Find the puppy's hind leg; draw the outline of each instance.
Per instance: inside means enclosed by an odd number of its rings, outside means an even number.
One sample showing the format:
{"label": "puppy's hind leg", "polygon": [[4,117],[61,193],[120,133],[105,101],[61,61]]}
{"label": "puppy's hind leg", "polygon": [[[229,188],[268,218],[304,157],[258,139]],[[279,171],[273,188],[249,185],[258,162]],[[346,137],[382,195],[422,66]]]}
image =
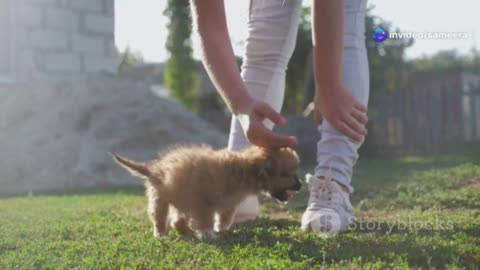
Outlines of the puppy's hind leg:
{"label": "puppy's hind leg", "polygon": [[157,198],[153,198],[149,195],[148,209],[148,213],[152,222],[153,226],[153,233],[155,237],[160,237],[160,235],[166,232],[166,221],[168,213],[168,203],[165,201],[161,199]]}

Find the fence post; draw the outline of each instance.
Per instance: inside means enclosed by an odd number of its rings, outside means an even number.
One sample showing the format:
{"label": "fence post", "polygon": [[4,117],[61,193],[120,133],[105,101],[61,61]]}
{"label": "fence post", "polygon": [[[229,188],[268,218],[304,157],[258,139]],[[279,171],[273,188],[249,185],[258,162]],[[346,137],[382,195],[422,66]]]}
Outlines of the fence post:
{"label": "fence post", "polygon": [[477,120],[477,106],[478,102],[477,101],[477,97],[480,97],[479,92],[480,94],[480,88],[476,89],[474,89],[473,85],[470,85],[469,91],[470,109],[471,129],[471,138],[473,143],[477,138],[477,129],[478,125]]}
{"label": "fence post", "polygon": [[442,96],[443,88],[438,89],[431,89],[432,93],[432,104],[433,116],[432,114],[433,122],[433,154],[439,153],[444,140],[443,135],[444,133],[442,128],[443,126],[443,121],[444,121],[442,112],[443,106],[442,101]]}

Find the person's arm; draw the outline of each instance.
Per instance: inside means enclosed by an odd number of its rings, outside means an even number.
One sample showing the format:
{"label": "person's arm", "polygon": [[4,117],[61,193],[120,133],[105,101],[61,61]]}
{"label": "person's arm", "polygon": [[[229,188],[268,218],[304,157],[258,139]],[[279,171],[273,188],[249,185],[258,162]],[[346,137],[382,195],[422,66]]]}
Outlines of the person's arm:
{"label": "person's arm", "polygon": [[276,124],[282,125],[287,122],[266,103],[254,100],[249,94],[240,76],[235,60],[233,50],[228,32],[225,13],[224,0],[190,0],[193,17],[194,26],[199,35],[202,47],[202,60],[210,77],[231,111],[235,115],[245,119],[242,123],[243,128],[248,140],[252,143],[259,146],[269,148],[276,148],[288,146],[294,146],[296,142],[295,138],[289,137],[281,136],[271,131],[263,125],[262,120],[269,119]]}
{"label": "person's arm", "polygon": [[313,0],[313,11],[312,30],[316,89],[315,98],[315,112],[317,119],[326,118],[332,126],[345,135],[358,142],[362,141],[367,132],[365,125],[367,121],[366,113],[367,109],[364,105],[357,101],[350,92],[344,85],[342,79],[342,70],[344,39],[344,27],[343,0]]}

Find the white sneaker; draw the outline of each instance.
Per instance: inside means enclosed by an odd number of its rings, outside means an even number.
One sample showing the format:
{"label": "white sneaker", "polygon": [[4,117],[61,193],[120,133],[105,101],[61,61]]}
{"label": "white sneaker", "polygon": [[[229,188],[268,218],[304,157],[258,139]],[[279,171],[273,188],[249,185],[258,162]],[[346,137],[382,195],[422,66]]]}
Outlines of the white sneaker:
{"label": "white sneaker", "polygon": [[242,223],[250,221],[253,221],[259,216],[260,212],[260,206],[259,201],[257,196],[248,196],[244,201],[240,203],[236,210],[233,223],[235,224]]}
{"label": "white sneaker", "polygon": [[303,230],[307,230],[311,229],[320,236],[325,237],[333,236],[340,232],[345,231],[349,225],[354,222],[353,208],[350,202],[349,193],[342,189],[341,185],[327,177],[320,179],[307,173],[306,177],[306,181],[308,184],[310,195],[307,208],[303,215],[301,228]]}

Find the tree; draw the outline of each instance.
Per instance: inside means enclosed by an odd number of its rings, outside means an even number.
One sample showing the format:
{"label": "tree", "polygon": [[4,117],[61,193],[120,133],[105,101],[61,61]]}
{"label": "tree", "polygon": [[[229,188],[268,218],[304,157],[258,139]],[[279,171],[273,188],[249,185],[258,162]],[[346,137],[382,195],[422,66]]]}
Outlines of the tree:
{"label": "tree", "polygon": [[474,47],[471,52],[473,56],[472,59],[471,63],[472,67],[471,67],[474,71],[475,69],[477,73],[480,73],[480,51],[479,51]]}
{"label": "tree", "polygon": [[284,103],[285,111],[292,112],[298,112],[303,110],[304,106],[304,87],[308,63],[311,64],[312,41],[311,34],[310,9],[304,7],[301,11],[300,23],[297,35],[295,50],[289,62],[286,77],[285,102]]}
{"label": "tree", "polygon": [[[378,17],[371,15],[369,10],[366,17],[366,45],[368,57],[370,74],[370,108],[375,106],[377,96],[382,92],[390,92],[405,87],[409,72],[409,64],[405,59],[405,50],[413,44],[413,40],[409,39],[394,40],[389,39],[381,43],[376,43],[370,36],[373,30],[377,27],[381,27],[388,32],[391,30],[391,24]],[[315,89],[314,83],[312,54],[310,30],[311,30],[309,14],[307,9],[302,10],[302,19],[298,37],[296,50],[304,53],[295,52],[292,58],[287,75],[287,90],[291,91],[292,86],[297,84],[296,80],[300,78],[295,72],[304,74],[303,82],[305,87],[303,95],[303,108],[312,101]],[[304,63],[306,67],[300,68],[298,67],[299,63]]]}
{"label": "tree", "polygon": [[138,52],[134,52],[129,48],[131,47],[127,47],[124,52],[119,53],[121,61],[118,67],[118,70],[120,73],[127,70],[129,68],[138,64],[140,64],[144,62],[143,56]]}
{"label": "tree", "polygon": [[480,73],[480,53],[474,47],[469,54],[460,54],[456,49],[440,51],[435,54],[431,56],[424,56],[420,58],[411,60],[410,63],[413,72],[443,72],[451,70],[462,70],[472,72],[478,74]]}
{"label": "tree", "polygon": [[[369,64],[370,76],[370,99],[371,107],[376,107],[376,99],[379,94],[383,92],[392,92],[405,88],[410,71],[409,65],[405,58],[405,50],[414,44],[413,39],[388,39],[381,43],[375,42],[371,37],[372,31],[378,27],[383,28],[388,34],[392,29],[391,24],[378,17],[369,14],[371,10],[369,10],[366,19],[366,44]],[[394,31],[400,32],[398,28]]]}
{"label": "tree", "polygon": [[[370,121],[367,125],[368,130],[373,131],[375,126],[378,113],[379,103],[379,96],[386,93],[398,91],[404,89],[407,84],[410,71],[410,67],[405,58],[405,53],[406,49],[413,45],[413,39],[388,39],[381,43],[375,42],[371,35],[376,28],[380,27],[388,33],[392,30],[391,24],[379,17],[371,15],[371,9],[369,9],[365,20],[366,34],[366,45],[369,65],[370,83],[369,113],[368,111]],[[370,132],[365,141],[360,151],[362,155],[375,155],[378,150],[376,143],[375,132]],[[398,32],[401,30],[397,28],[394,30]]]}
{"label": "tree", "polygon": [[193,53],[191,40],[192,24],[189,8],[189,0],[168,0],[167,6],[163,14],[170,18],[168,28],[169,32],[166,45],[167,50],[170,56],[166,64],[166,68],[164,74],[165,82],[165,86],[171,91],[171,95],[178,101],[193,111],[197,110],[198,105],[197,101],[199,80],[196,73],[196,66],[192,55]]}

